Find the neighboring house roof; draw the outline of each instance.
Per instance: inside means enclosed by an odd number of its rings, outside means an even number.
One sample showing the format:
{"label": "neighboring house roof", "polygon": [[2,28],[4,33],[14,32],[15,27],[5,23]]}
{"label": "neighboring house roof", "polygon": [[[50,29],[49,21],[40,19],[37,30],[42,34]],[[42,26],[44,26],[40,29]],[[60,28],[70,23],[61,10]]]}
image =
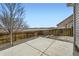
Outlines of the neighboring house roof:
{"label": "neighboring house roof", "polygon": [[73,22],[73,14],[71,15],[64,20],[58,24],[57,25],[57,26],[62,25],[64,25],[62,26],[69,24],[67,23]]}

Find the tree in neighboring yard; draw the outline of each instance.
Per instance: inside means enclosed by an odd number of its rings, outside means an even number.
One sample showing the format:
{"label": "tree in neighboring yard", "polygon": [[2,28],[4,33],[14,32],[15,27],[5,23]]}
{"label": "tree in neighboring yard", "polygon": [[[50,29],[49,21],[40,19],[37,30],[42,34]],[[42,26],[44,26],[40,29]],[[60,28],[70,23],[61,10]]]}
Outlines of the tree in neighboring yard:
{"label": "tree in neighboring yard", "polygon": [[[12,35],[13,31],[18,31],[16,30],[24,27],[21,27],[26,25],[23,25],[23,21],[25,12],[24,7],[22,4],[18,3],[6,3],[4,4],[0,4],[1,7],[0,10],[1,8],[0,13],[0,24],[3,29],[8,33],[10,34],[10,41],[12,46],[13,44],[13,39],[12,37],[13,33]],[[26,26],[28,27],[27,24]]]}

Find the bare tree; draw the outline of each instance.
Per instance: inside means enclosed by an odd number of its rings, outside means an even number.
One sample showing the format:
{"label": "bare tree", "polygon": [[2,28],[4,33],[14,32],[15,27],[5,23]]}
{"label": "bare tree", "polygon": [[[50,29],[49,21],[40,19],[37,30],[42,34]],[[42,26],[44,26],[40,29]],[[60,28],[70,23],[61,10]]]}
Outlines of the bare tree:
{"label": "bare tree", "polygon": [[6,3],[4,4],[0,4],[1,8],[0,13],[0,24],[3,29],[10,34],[10,41],[12,46],[13,44],[13,40],[12,35],[13,31],[15,31],[21,27],[22,28],[21,26],[23,25],[22,22],[23,24],[24,14],[25,13],[23,5],[19,3]]}

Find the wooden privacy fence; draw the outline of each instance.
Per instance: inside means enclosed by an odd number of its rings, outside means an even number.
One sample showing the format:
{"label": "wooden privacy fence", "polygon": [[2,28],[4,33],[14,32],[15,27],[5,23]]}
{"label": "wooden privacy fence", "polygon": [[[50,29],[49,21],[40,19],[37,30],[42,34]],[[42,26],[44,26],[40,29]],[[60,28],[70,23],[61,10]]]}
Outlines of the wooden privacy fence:
{"label": "wooden privacy fence", "polygon": [[73,36],[73,29],[71,28],[65,28],[61,29],[54,29],[52,30],[52,34],[56,36]]}
{"label": "wooden privacy fence", "polygon": [[[31,31],[27,31],[17,32],[13,33],[13,41],[15,41],[29,38],[33,37],[42,36],[52,35],[57,36],[73,36],[73,29],[71,28],[66,28],[64,29],[53,29],[45,30]],[[2,34],[2,36],[0,33],[0,44],[6,43],[10,42],[10,39],[9,34],[4,34],[6,33]]]}

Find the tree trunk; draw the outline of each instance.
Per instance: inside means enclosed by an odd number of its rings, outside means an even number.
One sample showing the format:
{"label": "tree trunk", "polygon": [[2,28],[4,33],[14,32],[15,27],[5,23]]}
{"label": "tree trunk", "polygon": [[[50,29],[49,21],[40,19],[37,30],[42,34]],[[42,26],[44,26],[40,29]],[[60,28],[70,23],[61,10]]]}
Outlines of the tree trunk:
{"label": "tree trunk", "polygon": [[11,30],[10,35],[10,43],[12,47],[13,45],[13,38],[12,37],[13,35]]}

